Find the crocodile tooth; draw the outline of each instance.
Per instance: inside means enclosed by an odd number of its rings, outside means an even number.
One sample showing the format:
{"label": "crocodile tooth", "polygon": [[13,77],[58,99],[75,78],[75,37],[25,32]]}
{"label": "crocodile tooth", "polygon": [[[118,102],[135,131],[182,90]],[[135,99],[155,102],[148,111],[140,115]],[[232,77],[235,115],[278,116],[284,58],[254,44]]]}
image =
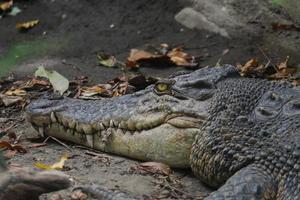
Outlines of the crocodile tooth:
{"label": "crocodile tooth", "polygon": [[107,143],[107,142],[109,138],[112,133],[112,129],[110,128],[108,128],[106,132],[105,130],[102,135],[101,141],[105,143]]}
{"label": "crocodile tooth", "polygon": [[76,123],[76,121],[71,119],[69,120],[68,121],[68,127],[72,129],[75,129]]}
{"label": "crocodile tooth", "polygon": [[107,128],[109,127],[109,120],[105,120],[105,122],[104,120],[102,124]]}
{"label": "crocodile tooth", "polygon": [[135,124],[132,120],[128,120],[127,123],[128,129],[132,131],[136,130],[135,129]]}
{"label": "crocodile tooth", "polygon": [[99,124],[100,130],[105,130],[105,126],[101,123]]}
{"label": "crocodile tooth", "polygon": [[82,125],[82,128],[85,134],[90,135],[88,134],[92,134],[93,131],[91,126],[89,125]]}
{"label": "crocodile tooth", "polygon": [[86,135],[86,137],[87,143],[89,147],[93,148],[94,144],[93,146],[93,135]]}
{"label": "crocodile tooth", "polygon": [[58,123],[62,124],[62,116],[58,115],[57,114],[57,119]]}
{"label": "crocodile tooth", "polygon": [[117,121],[113,121],[114,127],[118,127],[119,126],[119,122]]}
{"label": "crocodile tooth", "polygon": [[82,125],[79,123],[78,122],[75,128],[77,132],[82,132]]}
{"label": "crocodile tooth", "polygon": [[114,127],[114,125],[113,120],[110,120],[109,127]]}
{"label": "crocodile tooth", "polygon": [[121,121],[119,125],[120,128],[123,129],[127,129],[127,126],[125,121]]}
{"label": "crocodile tooth", "polygon": [[54,112],[51,112],[50,116],[51,120],[53,123],[57,122],[57,119]]}
{"label": "crocodile tooth", "polygon": [[39,134],[43,137],[45,136],[44,132],[44,128],[43,127],[39,127],[38,130]]}

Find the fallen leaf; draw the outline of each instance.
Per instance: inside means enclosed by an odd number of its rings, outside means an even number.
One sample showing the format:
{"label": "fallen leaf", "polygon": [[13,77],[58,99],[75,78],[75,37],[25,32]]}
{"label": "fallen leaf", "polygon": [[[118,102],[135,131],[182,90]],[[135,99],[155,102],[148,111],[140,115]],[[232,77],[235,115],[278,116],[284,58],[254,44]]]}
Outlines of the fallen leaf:
{"label": "fallen leaf", "polygon": [[17,89],[9,90],[4,93],[5,95],[14,96],[25,96],[27,94],[25,90],[18,88]]}
{"label": "fallen leaf", "polygon": [[35,76],[38,77],[43,77],[48,79],[52,85],[54,90],[54,91],[58,91],[61,95],[69,88],[69,83],[68,79],[67,79],[63,76],[57,72],[53,70],[51,71],[46,69],[42,66],[40,66],[35,73]]}
{"label": "fallen leaf", "polygon": [[147,172],[153,174],[160,174],[169,176],[172,172],[171,168],[167,165],[162,163],[156,162],[144,162],[132,168],[135,170]]}
{"label": "fallen leaf", "polygon": [[170,59],[173,62],[178,66],[193,67],[198,66],[198,63],[194,63],[195,59],[188,54],[184,52],[182,48],[173,48],[172,50],[167,53],[167,55]]}
{"label": "fallen leaf", "polygon": [[0,94],[0,99],[6,107],[9,106],[16,104],[23,101],[24,100],[23,97],[17,96],[12,96],[8,95]]}
{"label": "fallen leaf", "polygon": [[126,67],[133,69],[138,68],[142,65],[157,66],[173,66],[190,67],[194,67],[198,66],[198,64],[195,57],[190,55],[183,51],[182,47],[177,47],[170,50],[169,51],[169,46],[166,44],[161,44],[161,45],[156,52],[152,53],[147,51],[135,49],[132,49],[128,58],[127,57]]}
{"label": "fallen leaf", "polygon": [[34,166],[40,169],[47,170],[62,170],[64,168],[64,164],[67,159],[68,159],[68,155],[66,154],[62,156],[59,162],[55,163],[51,165],[47,165],[42,163],[36,162],[38,163],[34,163]]}
{"label": "fallen leaf", "polygon": [[273,23],[272,26],[273,30],[279,31],[278,30],[294,31],[300,31],[300,27],[299,27],[294,24],[285,24],[277,23]]}
{"label": "fallen leaf", "polygon": [[284,79],[292,77],[296,72],[296,68],[294,68],[288,67],[289,56],[285,59],[286,60],[280,63],[276,66],[277,70],[277,72],[276,73],[271,75],[269,78],[274,79]]}
{"label": "fallen leaf", "polygon": [[89,97],[97,95],[104,96],[109,96],[110,94],[109,90],[111,87],[110,85],[106,84],[98,84],[100,85],[96,85],[91,87],[83,87],[81,88],[81,92],[80,96],[83,97]]}
{"label": "fallen leaf", "polygon": [[35,78],[33,78],[29,80],[19,87],[21,87],[23,89],[27,89],[37,86],[42,86],[46,87],[51,85],[50,84],[47,80],[42,80]]}
{"label": "fallen leaf", "polygon": [[17,6],[14,6],[8,14],[8,15],[15,16],[21,12],[21,8],[20,10]]}
{"label": "fallen leaf", "polygon": [[121,82],[117,84],[118,85],[112,88],[114,88],[112,92],[112,96],[121,96],[125,94],[127,94],[128,90],[130,87],[128,83],[129,82]]}
{"label": "fallen leaf", "polygon": [[0,9],[3,11],[9,10],[12,6],[13,4],[13,0],[9,0],[11,1],[8,1],[0,3]]}
{"label": "fallen leaf", "polygon": [[153,59],[157,57],[153,54],[142,50],[135,49],[131,49],[131,51],[129,57],[127,59],[126,66],[132,68],[138,68],[140,64],[138,63],[142,60]]}
{"label": "fallen leaf", "polygon": [[33,20],[31,21],[25,22],[16,24],[16,28],[20,30],[28,30],[34,27],[39,24],[39,20]]}
{"label": "fallen leaf", "polygon": [[107,67],[117,67],[117,63],[118,63],[116,58],[113,56],[105,54],[98,54],[97,57],[99,61],[100,64]]}
{"label": "fallen leaf", "polygon": [[27,151],[25,148],[20,145],[16,144],[17,145],[12,144],[7,141],[0,141],[0,148],[7,148],[7,149],[16,151],[20,153],[26,153]]}
{"label": "fallen leaf", "polygon": [[245,63],[242,67],[242,65],[238,65],[238,69],[240,70],[240,74],[243,76],[250,75],[255,69],[256,68],[259,66],[259,63],[257,59],[252,59],[248,61],[247,60],[246,65]]}

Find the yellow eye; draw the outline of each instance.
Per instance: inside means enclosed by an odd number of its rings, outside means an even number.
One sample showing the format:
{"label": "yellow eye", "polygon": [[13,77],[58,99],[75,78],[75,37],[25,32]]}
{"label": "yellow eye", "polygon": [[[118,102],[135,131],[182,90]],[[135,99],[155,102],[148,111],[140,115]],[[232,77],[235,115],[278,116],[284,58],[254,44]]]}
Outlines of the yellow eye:
{"label": "yellow eye", "polygon": [[169,89],[169,85],[165,83],[158,83],[158,85],[157,83],[155,87],[156,91],[161,92],[167,91]]}

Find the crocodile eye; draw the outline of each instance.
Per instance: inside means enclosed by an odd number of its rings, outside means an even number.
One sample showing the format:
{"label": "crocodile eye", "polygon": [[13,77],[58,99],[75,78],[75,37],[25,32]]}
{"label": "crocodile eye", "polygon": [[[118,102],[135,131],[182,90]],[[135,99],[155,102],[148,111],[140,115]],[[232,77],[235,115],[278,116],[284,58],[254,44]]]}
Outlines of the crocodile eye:
{"label": "crocodile eye", "polygon": [[168,91],[170,87],[170,85],[166,83],[157,83],[155,86],[155,91],[159,93],[162,93]]}

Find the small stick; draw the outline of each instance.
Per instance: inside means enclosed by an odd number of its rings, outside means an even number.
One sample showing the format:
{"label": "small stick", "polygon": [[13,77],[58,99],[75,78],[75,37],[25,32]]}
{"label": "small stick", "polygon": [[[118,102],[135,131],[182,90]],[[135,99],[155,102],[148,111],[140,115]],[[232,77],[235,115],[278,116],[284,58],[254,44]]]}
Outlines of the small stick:
{"label": "small stick", "polygon": [[72,152],[73,150],[67,145],[56,138],[52,137],[53,136],[49,136],[42,142],[45,143],[50,139],[54,140],[55,141],[63,146],[68,149],[68,150]]}
{"label": "small stick", "polygon": [[[276,71],[277,73],[278,71],[278,70],[276,66],[266,54],[262,49],[262,48],[258,46],[258,48],[265,58],[266,59],[268,60],[268,65],[270,63],[272,66]],[[265,66],[267,66],[266,64]]]}

